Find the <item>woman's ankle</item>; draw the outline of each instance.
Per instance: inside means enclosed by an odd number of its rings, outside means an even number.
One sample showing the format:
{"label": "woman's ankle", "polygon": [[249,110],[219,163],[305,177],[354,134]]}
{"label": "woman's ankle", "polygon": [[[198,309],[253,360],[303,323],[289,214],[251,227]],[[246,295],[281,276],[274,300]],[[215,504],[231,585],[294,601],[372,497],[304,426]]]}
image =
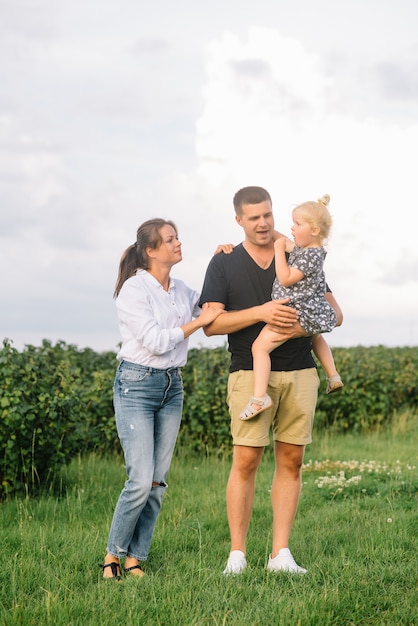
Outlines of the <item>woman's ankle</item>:
{"label": "woman's ankle", "polygon": [[119,564],[119,559],[113,555],[109,553],[107,553],[104,560],[104,564],[115,563]]}

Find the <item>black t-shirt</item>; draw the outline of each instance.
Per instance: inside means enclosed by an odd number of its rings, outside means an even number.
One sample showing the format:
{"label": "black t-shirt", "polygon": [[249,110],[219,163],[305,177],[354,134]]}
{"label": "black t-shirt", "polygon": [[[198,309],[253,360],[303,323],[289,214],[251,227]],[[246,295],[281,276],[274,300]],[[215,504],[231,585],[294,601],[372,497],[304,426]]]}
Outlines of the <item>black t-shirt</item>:
{"label": "black t-shirt", "polygon": [[[263,304],[271,299],[272,286],[275,276],[275,268],[274,259],[267,269],[260,268],[253,260],[240,243],[231,254],[218,254],[213,257],[208,266],[200,300],[200,305],[206,302],[219,302],[224,304],[226,311],[242,310]],[[287,341],[271,352],[271,371],[290,371],[316,367],[311,352],[312,346],[310,337],[303,337]],[[258,323],[228,335],[228,349],[231,354],[230,372],[241,370],[251,370],[253,366],[251,348],[253,342],[265,324]]]}

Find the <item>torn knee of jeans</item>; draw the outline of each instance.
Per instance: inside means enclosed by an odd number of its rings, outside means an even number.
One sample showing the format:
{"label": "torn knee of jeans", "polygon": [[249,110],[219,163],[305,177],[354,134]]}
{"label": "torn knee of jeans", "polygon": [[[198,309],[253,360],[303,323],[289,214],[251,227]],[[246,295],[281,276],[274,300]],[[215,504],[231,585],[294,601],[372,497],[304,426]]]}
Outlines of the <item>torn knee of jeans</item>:
{"label": "torn knee of jeans", "polygon": [[167,487],[167,484],[163,481],[159,482],[153,481],[152,483],[152,487]]}

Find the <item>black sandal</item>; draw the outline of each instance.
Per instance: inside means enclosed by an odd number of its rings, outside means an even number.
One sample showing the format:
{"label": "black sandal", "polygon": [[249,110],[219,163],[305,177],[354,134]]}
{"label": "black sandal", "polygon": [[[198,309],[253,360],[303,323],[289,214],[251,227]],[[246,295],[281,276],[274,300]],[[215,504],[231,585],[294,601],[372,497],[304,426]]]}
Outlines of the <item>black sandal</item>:
{"label": "black sandal", "polygon": [[125,573],[128,573],[135,569],[139,569],[142,573],[144,575],[145,573],[142,568],[139,564],[137,564],[128,568],[123,568]]}
{"label": "black sandal", "polygon": [[109,580],[114,579],[118,580],[117,581],[121,580],[120,570],[120,566],[119,564],[115,562],[110,562],[112,563],[104,564],[99,564],[99,566],[103,572],[105,568],[110,567],[112,571],[112,576],[108,578]]}

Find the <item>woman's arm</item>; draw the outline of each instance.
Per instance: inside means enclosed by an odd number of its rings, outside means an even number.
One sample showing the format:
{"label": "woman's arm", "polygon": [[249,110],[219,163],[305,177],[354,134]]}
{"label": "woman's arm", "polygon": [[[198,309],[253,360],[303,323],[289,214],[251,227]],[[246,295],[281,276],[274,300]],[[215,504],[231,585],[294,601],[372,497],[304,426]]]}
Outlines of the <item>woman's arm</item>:
{"label": "woman's arm", "polygon": [[181,326],[185,339],[187,338],[196,331],[210,324],[220,315],[225,311],[219,307],[210,307],[206,302],[202,308],[201,314],[196,318],[185,324]]}

